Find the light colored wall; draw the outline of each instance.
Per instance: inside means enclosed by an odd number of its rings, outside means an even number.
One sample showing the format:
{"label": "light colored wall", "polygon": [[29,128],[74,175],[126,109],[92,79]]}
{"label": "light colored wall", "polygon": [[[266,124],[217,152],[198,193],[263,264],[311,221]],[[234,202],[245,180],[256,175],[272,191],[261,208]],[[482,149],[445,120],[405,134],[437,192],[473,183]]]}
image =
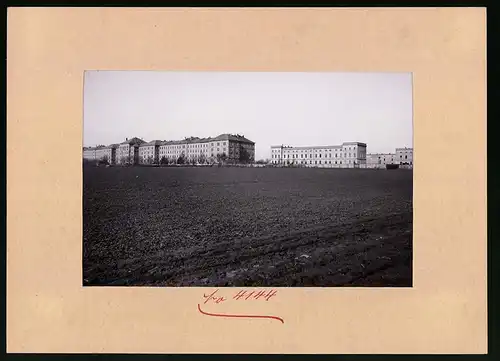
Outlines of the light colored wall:
{"label": "light colored wall", "polygon": [[138,149],[138,157],[139,163],[143,164],[147,164],[151,161],[156,161],[155,146],[153,145],[140,145]]}
{"label": "light colored wall", "polygon": [[[157,155],[159,161],[163,156],[171,160],[177,160],[183,153],[188,160],[195,158],[196,159],[200,154],[204,155],[206,159],[216,160],[217,154],[221,154],[225,153],[229,160],[239,160],[240,142],[236,141],[220,140],[218,141],[191,143],[167,144],[158,146]],[[134,148],[126,144],[120,144],[116,151],[116,163],[123,163],[125,158],[130,156],[132,161],[134,157]],[[138,157],[140,163],[144,163],[151,157],[155,158],[155,146],[151,145],[141,145],[138,149]],[[249,153],[251,160],[255,160],[255,145],[242,143],[243,146]],[[84,150],[83,157],[87,159],[100,159],[94,155],[94,151]],[[109,154],[111,160],[111,149],[105,154]]]}
{"label": "light colored wall", "polygon": [[96,159],[95,154],[95,150],[91,149],[92,150],[83,150],[83,158],[86,159],[90,160],[94,160]]}
{"label": "light colored wall", "polygon": [[409,163],[412,167],[413,165],[413,149],[411,148],[397,148],[396,151],[396,160],[398,164],[405,163]]}
{"label": "light colored wall", "polygon": [[106,156],[111,163],[112,157],[112,149],[110,148],[97,148],[99,149],[94,149],[84,150],[83,153],[83,157],[84,159],[93,160],[100,160],[104,158]]}
{"label": "light colored wall", "polygon": [[161,145],[159,148],[159,158],[166,157],[170,159],[177,159],[183,153],[188,160],[198,157],[202,153],[207,159],[225,153],[229,157],[230,146],[227,140],[221,141],[206,142],[192,143],[185,143]]}
{"label": "light colored wall", "polygon": [[125,162],[125,158],[131,155],[130,153],[130,149],[131,147],[127,144],[120,144],[117,150],[117,163],[121,164]]}
{"label": "light colored wall", "polygon": [[284,164],[291,163],[311,167],[345,168],[352,167],[366,163],[366,147],[355,144],[348,145],[321,147],[284,147],[282,150],[281,147],[271,147],[271,164]]}
{"label": "light colored wall", "polygon": [[392,164],[397,163],[396,158],[396,154],[394,153],[378,153],[374,154],[368,154],[367,159],[367,167],[370,168],[385,168],[387,163],[388,164]]}

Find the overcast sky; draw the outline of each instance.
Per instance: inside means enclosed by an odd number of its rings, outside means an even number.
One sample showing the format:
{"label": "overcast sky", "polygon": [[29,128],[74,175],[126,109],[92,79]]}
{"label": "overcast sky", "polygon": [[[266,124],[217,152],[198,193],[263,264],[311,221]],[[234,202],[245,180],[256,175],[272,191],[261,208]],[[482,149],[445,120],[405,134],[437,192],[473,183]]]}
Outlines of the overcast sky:
{"label": "overcast sky", "polygon": [[189,136],[214,137],[222,133],[242,134],[256,143],[256,159],[270,158],[270,146],[280,144],[297,146],[320,145],[336,145],[346,141],[355,141],[367,143],[367,153],[394,152],[396,147],[412,147],[412,82],[411,73],[330,73],[186,72],[131,71],[86,71],[84,83],[84,146],[118,143],[135,136],[147,140],[179,140]]}

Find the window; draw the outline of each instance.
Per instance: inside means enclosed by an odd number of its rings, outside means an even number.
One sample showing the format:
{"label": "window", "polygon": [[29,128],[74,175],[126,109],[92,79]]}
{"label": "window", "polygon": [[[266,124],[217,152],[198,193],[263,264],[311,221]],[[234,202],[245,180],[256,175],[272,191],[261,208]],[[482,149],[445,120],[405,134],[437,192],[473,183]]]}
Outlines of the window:
{"label": "window", "polygon": [[315,164],[317,164],[317,161],[315,161]]}

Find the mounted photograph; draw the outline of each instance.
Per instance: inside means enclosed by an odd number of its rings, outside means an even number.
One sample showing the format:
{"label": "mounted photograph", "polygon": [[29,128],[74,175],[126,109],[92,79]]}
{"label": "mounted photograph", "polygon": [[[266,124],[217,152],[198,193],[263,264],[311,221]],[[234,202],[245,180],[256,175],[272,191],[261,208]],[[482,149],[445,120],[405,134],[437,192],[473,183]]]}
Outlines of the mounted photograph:
{"label": "mounted photograph", "polygon": [[83,286],[208,287],[413,287],[413,114],[411,73],[287,72],[186,72],[164,71],[97,71],[86,71],[84,76],[82,165],[83,177],[83,252],[82,256]]}

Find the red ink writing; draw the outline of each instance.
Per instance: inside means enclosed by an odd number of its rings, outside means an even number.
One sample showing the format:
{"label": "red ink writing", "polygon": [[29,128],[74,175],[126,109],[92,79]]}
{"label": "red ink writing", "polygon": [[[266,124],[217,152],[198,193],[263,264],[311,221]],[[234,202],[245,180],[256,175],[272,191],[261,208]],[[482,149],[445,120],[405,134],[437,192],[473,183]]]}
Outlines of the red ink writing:
{"label": "red ink writing", "polygon": [[273,297],[276,296],[277,292],[276,290],[271,290],[266,293],[266,291],[260,291],[256,293],[255,291],[249,292],[245,290],[240,290],[233,298],[233,299],[238,300],[243,299],[247,300],[251,298],[254,299],[258,299],[262,297],[267,301]]}
{"label": "red ink writing", "polygon": [[[277,290],[251,290],[240,290],[235,293],[231,299],[237,301],[262,300],[268,301],[277,295]],[[284,320],[280,317],[268,315],[252,315],[234,314],[216,313],[212,313],[202,310],[200,304],[198,304],[198,308],[199,312],[205,315],[210,316],[220,317],[239,318],[255,318],[274,319],[284,323]],[[219,294],[219,289],[217,289],[208,295],[204,294],[203,296],[205,300],[203,304],[212,303],[219,304],[229,300]]]}
{"label": "red ink writing", "polygon": [[207,312],[203,310],[202,309],[199,303],[198,306],[198,310],[201,314],[209,316],[217,317],[234,318],[253,318],[272,319],[277,320],[284,324],[284,320],[281,317],[268,315],[252,315],[234,314],[212,313]]}
{"label": "red ink writing", "polygon": [[216,297],[215,294],[220,290],[216,289],[212,294],[208,295],[208,296],[204,294],[204,298],[206,299],[204,303],[205,304],[210,301],[212,301],[218,304],[219,303],[226,301],[227,300],[223,297]]}

